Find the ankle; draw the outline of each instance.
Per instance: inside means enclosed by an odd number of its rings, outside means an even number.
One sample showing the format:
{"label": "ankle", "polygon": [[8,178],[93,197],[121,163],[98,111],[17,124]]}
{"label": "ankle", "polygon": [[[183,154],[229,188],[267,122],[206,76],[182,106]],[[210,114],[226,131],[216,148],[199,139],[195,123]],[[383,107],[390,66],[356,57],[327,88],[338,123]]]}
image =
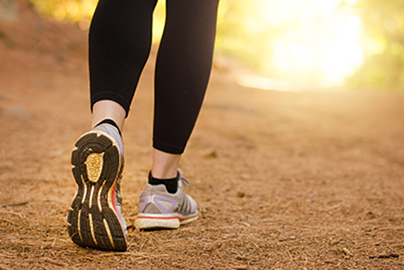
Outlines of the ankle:
{"label": "ankle", "polygon": [[179,154],[172,154],[168,153],[155,149],[153,151],[153,162],[151,172],[152,176],[159,179],[169,179],[174,178],[177,176],[178,172],[178,168],[181,157],[181,155]]}

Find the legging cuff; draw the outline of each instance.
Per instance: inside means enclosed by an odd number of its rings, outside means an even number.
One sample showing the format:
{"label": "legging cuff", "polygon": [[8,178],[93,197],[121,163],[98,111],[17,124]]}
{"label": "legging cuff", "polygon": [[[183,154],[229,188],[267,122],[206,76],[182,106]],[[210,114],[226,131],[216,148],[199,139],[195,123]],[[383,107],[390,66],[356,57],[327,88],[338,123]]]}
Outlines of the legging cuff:
{"label": "legging cuff", "polygon": [[161,142],[153,141],[153,148],[154,148],[163,152],[165,152],[171,154],[183,154],[185,147],[186,146],[182,147],[175,146],[165,143]]}

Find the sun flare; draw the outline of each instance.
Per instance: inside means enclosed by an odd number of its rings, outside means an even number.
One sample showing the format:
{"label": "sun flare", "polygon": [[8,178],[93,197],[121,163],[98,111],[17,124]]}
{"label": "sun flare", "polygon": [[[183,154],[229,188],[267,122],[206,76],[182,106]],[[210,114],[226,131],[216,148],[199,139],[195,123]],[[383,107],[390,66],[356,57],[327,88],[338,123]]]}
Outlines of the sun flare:
{"label": "sun flare", "polygon": [[285,0],[281,1],[269,0],[261,0],[262,7],[260,16],[263,22],[272,29],[281,29],[274,37],[273,43],[267,48],[273,52],[267,59],[263,59],[267,65],[267,73],[276,71],[276,76],[283,79],[305,83],[315,84],[319,86],[333,86],[342,84],[345,78],[354,73],[363,61],[363,52],[360,44],[361,34],[361,19],[352,12],[351,6],[355,4],[357,0]]}

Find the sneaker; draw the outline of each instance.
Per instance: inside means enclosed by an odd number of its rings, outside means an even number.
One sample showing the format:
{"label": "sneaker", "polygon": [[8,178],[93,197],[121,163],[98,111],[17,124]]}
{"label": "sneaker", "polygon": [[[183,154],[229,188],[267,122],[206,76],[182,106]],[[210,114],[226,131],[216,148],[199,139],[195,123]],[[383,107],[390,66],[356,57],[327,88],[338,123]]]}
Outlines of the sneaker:
{"label": "sneaker", "polygon": [[73,175],[78,186],[78,190],[74,198],[67,217],[68,227],[68,232],[73,242],[81,246],[104,250],[125,251],[127,247],[126,234],[127,236],[126,224],[121,212],[122,198],[120,192],[120,181],[124,163],[122,139],[117,129],[109,124],[103,124],[94,128],[80,137],[76,143],[71,156],[72,169]]}
{"label": "sneaker", "polygon": [[182,176],[181,171],[178,171],[179,175],[177,192],[173,194],[167,192],[165,185],[154,185],[146,184],[146,185],[140,195],[139,204],[139,213],[135,222],[136,227],[143,229],[154,229],[159,228],[176,229],[185,224],[195,220],[198,218],[198,211],[196,202],[188,195],[184,192],[182,184],[189,186],[190,182]]}

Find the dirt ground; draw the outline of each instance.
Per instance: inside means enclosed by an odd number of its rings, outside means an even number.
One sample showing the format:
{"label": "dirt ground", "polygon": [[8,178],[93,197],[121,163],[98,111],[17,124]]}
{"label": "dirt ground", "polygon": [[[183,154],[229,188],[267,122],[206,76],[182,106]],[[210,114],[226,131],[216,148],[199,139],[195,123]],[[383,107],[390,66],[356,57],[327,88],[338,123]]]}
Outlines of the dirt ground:
{"label": "dirt ground", "polygon": [[65,217],[77,187],[71,173],[70,152],[76,139],[90,128],[90,121],[86,56],[86,33],[74,26],[61,24],[40,18],[25,5],[18,4],[14,15],[0,18],[0,269],[404,269],[404,94],[340,91],[327,92],[311,91],[297,93],[255,90],[239,86],[230,79],[228,70],[215,68],[202,112],[181,164],[184,175],[193,183],[186,191],[198,201],[201,216],[197,221],[177,230],[142,232],[133,228],[137,211],[138,195],[146,181],[151,154],[153,60],[156,54],[154,50],[144,73],[124,131],[126,161],[122,188],[124,199],[123,214],[129,225],[129,249],[122,253],[84,249],[73,244],[67,233]]}

